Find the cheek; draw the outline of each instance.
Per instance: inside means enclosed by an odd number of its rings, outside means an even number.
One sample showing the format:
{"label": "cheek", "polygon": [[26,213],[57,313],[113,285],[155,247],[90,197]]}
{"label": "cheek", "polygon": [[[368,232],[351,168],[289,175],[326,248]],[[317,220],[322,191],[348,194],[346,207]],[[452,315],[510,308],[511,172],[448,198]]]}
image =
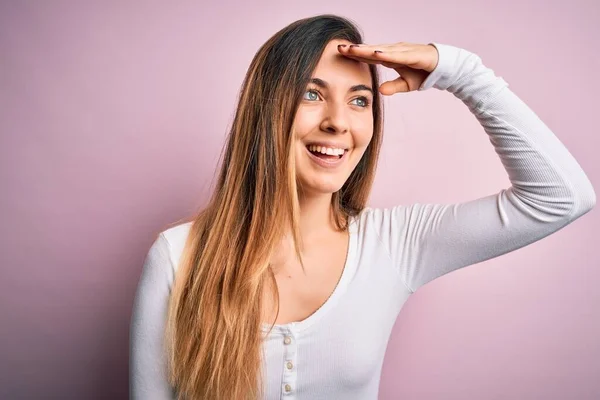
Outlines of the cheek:
{"label": "cheek", "polygon": [[319,114],[313,110],[312,112],[302,107],[300,107],[297,112],[293,124],[295,129],[298,133],[300,137],[319,127],[319,120],[320,122]]}
{"label": "cheek", "polygon": [[351,164],[352,164],[352,169],[354,169],[366,152],[369,145],[373,137],[372,127],[369,126],[367,131],[357,132],[354,137],[354,146],[353,152]]}
{"label": "cheek", "polygon": [[373,135],[374,128],[373,125],[373,119],[372,115],[361,115],[352,121],[351,125],[349,125],[355,147],[366,147],[370,142]]}
{"label": "cheek", "polygon": [[373,130],[372,125],[368,125],[370,126],[366,126],[361,130],[356,130],[353,136],[354,145],[356,149],[362,152],[365,150],[370,143],[373,137]]}

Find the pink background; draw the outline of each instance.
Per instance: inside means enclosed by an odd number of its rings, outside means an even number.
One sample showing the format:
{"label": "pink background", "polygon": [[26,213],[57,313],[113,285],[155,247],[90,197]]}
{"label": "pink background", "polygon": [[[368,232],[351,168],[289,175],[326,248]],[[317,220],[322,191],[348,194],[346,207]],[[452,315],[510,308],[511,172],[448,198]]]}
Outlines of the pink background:
{"label": "pink background", "polygon": [[[128,336],[132,302],[144,258],[156,233],[205,204],[225,136],[230,126],[238,90],[253,55],[270,35],[298,18],[333,12],[354,19],[365,32],[365,43],[438,42],[462,47],[479,55],[544,120],[577,159],[596,188],[600,188],[598,121],[600,53],[599,3],[595,0],[497,2],[432,0],[425,2],[396,1],[358,2],[313,0],[294,3],[222,1],[210,6],[203,2],[171,2],[160,5],[121,2],[3,1],[0,6],[0,168],[1,200],[0,399],[126,399],[128,390]],[[414,294],[400,314],[388,348],[381,384],[380,399],[600,399],[600,257],[598,251],[598,209],[560,231],[517,251],[439,278]],[[483,129],[462,103],[448,92],[433,90],[386,97],[386,124],[382,158],[371,200],[372,207],[417,202],[460,202],[495,193],[511,184]]]}

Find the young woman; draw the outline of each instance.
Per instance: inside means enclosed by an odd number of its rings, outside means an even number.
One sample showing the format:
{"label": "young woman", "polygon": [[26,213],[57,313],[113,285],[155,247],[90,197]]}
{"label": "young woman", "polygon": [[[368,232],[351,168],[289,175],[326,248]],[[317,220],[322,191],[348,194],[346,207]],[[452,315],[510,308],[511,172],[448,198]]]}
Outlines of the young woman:
{"label": "young woman", "polygon": [[[450,45],[405,43],[366,45],[354,24],[340,16],[322,15],[294,22],[270,38],[256,54],[245,77],[216,188],[209,205],[192,220],[161,232],[148,252],[136,295],[131,326],[131,399],[336,399],[376,400],[380,375],[389,335],[403,304],[419,287],[451,271],[511,252],[552,234],[591,210],[596,201],[595,192],[581,167],[550,129],[474,53]],[[366,208],[382,137],[382,95],[433,88],[450,92],[467,106],[486,131],[513,185],[492,195],[459,204],[415,204],[384,209]],[[401,77],[379,85],[376,64],[396,70]]]}

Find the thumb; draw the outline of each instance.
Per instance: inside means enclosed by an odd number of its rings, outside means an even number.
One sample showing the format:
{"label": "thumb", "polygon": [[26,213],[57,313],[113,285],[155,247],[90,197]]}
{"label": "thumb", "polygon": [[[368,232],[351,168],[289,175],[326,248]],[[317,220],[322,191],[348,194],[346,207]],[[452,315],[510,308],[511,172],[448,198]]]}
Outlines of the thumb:
{"label": "thumb", "polygon": [[[386,92],[381,93],[390,95],[397,92],[405,92],[417,90],[421,85],[428,74],[426,71],[413,69],[409,67],[396,64],[390,64],[384,63],[384,65],[395,70],[400,76],[392,81],[386,82],[380,86],[390,86],[389,89],[385,88]],[[392,90],[394,92],[387,93]]]}
{"label": "thumb", "polygon": [[394,80],[385,82],[379,86],[379,90],[381,94],[386,95],[391,95],[400,92],[406,92],[411,91],[408,82],[401,76]]}

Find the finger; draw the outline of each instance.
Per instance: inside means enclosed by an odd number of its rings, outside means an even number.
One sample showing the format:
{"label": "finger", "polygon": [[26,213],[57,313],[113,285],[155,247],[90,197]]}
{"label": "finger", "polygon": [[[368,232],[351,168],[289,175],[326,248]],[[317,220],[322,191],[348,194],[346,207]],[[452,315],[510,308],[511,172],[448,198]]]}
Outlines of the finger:
{"label": "finger", "polygon": [[407,66],[415,66],[421,63],[421,55],[417,51],[405,50],[395,50],[397,51],[377,52],[379,53],[374,52],[369,58],[371,58],[383,61],[402,65]]}
{"label": "finger", "polygon": [[346,57],[354,60],[371,64],[383,64],[383,61],[375,59],[373,59],[362,57],[356,55],[346,54],[341,54]]}
{"label": "finger", "polygon": [[343,55],[349,58],[354,60],[371,64],[377,64],[382,65],[388,68],[393,69],[397,72],[402,75],[409,75],[414,74],[414,70],[409,67],[403,66],[399,64],[391,62],[387,62],[382,60],[377,60],[369,59],[351,55]]}
{"label": "finger", "polygon": [[398,64],[396,64],[388,62],[382,61],[381,64],[386,67],[393,69],[395,69],[399,68]]}
{"label": "finger", "polygon": [[388,81],[380,85],[379,88],[380,93],[384,95],[392,95],[399,92],[409,92],[411,89],[407,81],[401,76],[396,79],[392,81]]}
{"label": "finger", "polygon": [[[401,66],[414,66],[418,69],[422,62],[421,57],[418,51],[412,51],[412,48],[407,47],[403,50],[383,51],[364,51],[364,49],[360,51],[353,50],[339,51],[342,55],[356,59],[360,61],[375,64],[381,64],[387,66],[382,62],[392,63]],[[373,62],[375,61],[381,61],[379,62]]]}
{"label": "finger", "polygon": [[410,91],[416,90],[422,85],[425,80],[429,75],[429,72],[419,69],[415,69],[407,67],[394,68],[407,83]]}
{"label": "finger", "polygon": [[402,42],[397,43],[381,44],[363,44],[345,45],[337,46],[343,50],[357,51],[361,52],[362,51],[384,50],[392,51],[393,50],[401,50],[407,48],[412,45],[410,43]]}
{"label": "finger", "polygon": [[371,58],[374,54],[375,50],[376,51],[387,53],[398,52],[396,51],[402,52],[411,50],[415,49],[413,47],[401,42],[402,43],[392,44],[370,45],[338,45],[338,49],[341,53],[346,54],[350,54],[359,56],[367,58]]}
{"label": "finger", "polygon": [[338,45],[338,51],[342,54],[349,57],[359,57],[369,59],[377,59],[372,57],[374,50],[385,51],[390,51],[389,46],[387,45],[376,46],[360,45],[360,47],[354,45],[351,47],[348,45]]}
{"label": "finger", "polygon": [[[427,74],[427,73],[421,70],[416,70],[409,67],[397,67],[392,68],[401,75],[394,81],[390,81],[390,86],[392,87],[391,91],[397,91],[395,85],[401,85],[399,92],[400,91],[413,91],[418,89],[423,82]],[[387,90],[387,88],[383,90]]]}

